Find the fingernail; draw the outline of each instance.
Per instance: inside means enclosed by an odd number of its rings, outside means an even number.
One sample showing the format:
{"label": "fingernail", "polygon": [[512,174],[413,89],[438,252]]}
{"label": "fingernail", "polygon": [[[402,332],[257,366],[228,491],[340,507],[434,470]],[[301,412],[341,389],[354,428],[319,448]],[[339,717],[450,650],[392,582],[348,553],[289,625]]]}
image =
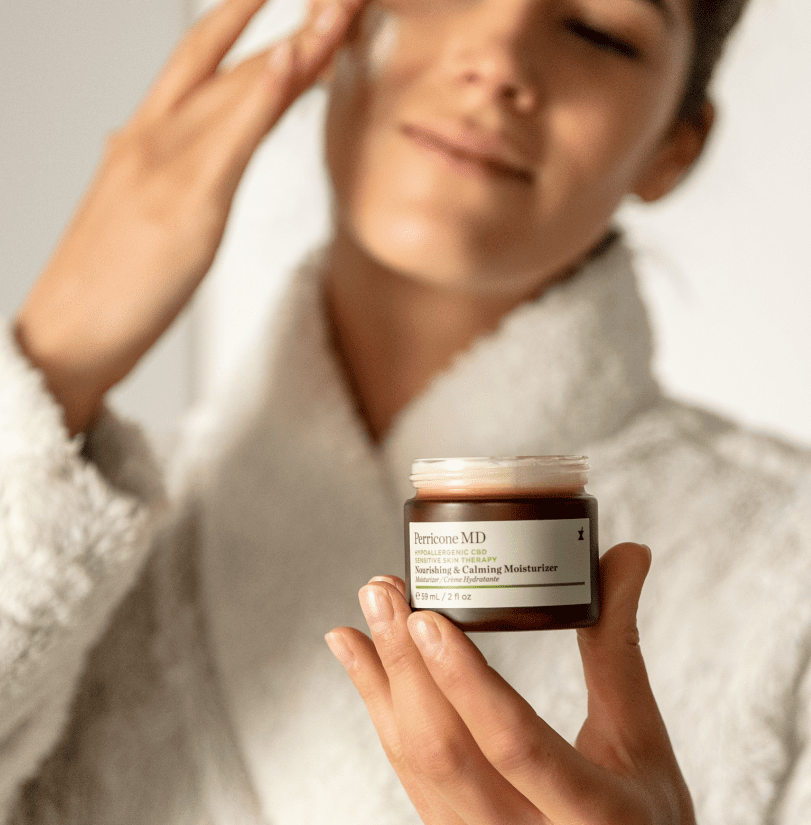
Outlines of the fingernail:
{"label": "fingernail", "polygon": [[371,631],[375,633],[381,633],[385,631],[394,617],[393,607],[388,593],[381,587],[367,585],[360,590],[360,598],[361,606]]}
{"label": "fingernail", "polygon": [[373,577],[369,582],[370,584],[374,582],[385,582],[395,587],[404,596],[404,591],[403,582],[393,576],[383,575]]}
{"label": "fingernail", "polygon": [[414,641],[424,656],[433,656],[438,650],[442,642],[442,637],[438,626],[432,616],[421,613],[415,613],[409,620],[408,625],[409,631]]}
{"label": "fingernail", "polygon": [[334,3],[323,11],[316,19],[314,25],[315,31],[321,34],[326,34],[336,23],[343,12],[342,6],[338,3]]}
{"label": "fingernail", "polygon": [[325,640],[334,656],[338,659],[346,669],[354,662],[354,654],[339,635],[333,632],[330,632],[325,635]]}
{"label": "fingernail", "polygon": [[281,73],[289,67],[291,61],[292,49],[290,41],[286,39],[280,42],[272,49],[268,58],[268,66],[272,71]]}

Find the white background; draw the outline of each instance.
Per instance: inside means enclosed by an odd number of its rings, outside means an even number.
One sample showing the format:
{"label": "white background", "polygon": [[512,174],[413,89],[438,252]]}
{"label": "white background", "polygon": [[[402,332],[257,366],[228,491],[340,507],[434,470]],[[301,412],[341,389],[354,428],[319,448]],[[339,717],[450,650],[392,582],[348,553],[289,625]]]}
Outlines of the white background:
{"label": "white background", "polygon": [[[630,207],[625,216],[644,255],[644,286],[654,313],[659,341],[659,374],[671,390],[766,429],[811,443],[811,339],[808,316],[811,305],[811,264],[806,227],[811,217],[811,164],[807,159],[811,129],[811,55],[806,44],[811,31],[811,4],[804,0],[753,0],[747,19],[732,44],[717,81],[719,125],[703,164],[676,195],[654,208]],[[74,0],[0,0],[0,69],[4,78],[0,95],[0,314],[11,315],[47,258],[91,174],[107,133],[125,120],[193,13],[182,0]],[[318,90],[300,101],[259,153],[241,191],[224,247],[196,306],[117,394],[116,402],[158,432],[171,427],[191,398],[217,391],[257,332],[284,279],[281,273],[327,230],[327,211],[317,126],[324,97]],[[276,0],[260,16],[241,46],[245,52],[293,25],[303,9],[301,0]]]}

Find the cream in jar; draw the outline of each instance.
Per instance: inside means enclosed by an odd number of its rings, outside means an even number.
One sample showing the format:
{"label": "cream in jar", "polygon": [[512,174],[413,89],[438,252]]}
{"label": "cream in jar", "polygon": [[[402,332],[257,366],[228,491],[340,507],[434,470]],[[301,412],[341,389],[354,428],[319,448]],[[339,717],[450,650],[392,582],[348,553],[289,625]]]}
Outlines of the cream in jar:
{"label": "cream in jar", "polygon": [[445,615],[465,631],[488,631],[576,628],[594,624],[599,614],[599,578],[596,499],[585,492],[589,467],[586,456],[523,456],[500,458],[483,457],[469,458],[420,459],[413,462],[411,479],[417,494],[405,504],[406,582],[408,600],[413,610],[429,609]]}

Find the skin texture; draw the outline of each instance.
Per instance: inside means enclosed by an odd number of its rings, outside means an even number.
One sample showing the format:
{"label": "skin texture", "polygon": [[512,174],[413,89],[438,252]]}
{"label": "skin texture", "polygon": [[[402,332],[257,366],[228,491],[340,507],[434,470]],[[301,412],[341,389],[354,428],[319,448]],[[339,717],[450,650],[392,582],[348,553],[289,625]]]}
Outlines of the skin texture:
{"label": "skin texture", "polygon": [[[675,120],[692,55],[691,24],[686,0],[668,0],[659,7],[643,0],[386,0],[368,6],[334,64],[327,135],[328,161],[334,188],[335,235],[327,291],[337,346],[374,440],[382,438],[401,408],[477,337],[496,327],[506,312],[571,274],[608,229],[617,206],[630,193],[655,201],[673,188],[699,155],[712,119],[709,105],[698,124]],[[406,130],[439,122],[470,135],[498,139],[525,175],[471,174],[417,143]]]}

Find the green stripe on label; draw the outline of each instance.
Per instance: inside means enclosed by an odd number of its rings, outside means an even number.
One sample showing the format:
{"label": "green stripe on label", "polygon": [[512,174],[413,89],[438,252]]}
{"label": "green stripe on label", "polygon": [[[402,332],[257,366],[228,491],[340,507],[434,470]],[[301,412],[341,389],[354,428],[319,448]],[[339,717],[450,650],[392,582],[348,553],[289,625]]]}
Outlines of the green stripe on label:
{"label": "green stripe on label", "polygon": [[414,589],[421,590],[449,590],[472,589],[507,589],[526,588],[549,587],[558,587],[579,586],[586,585],[584,580],[579,582],[555,583],[527,584],[505,585],[477,585],[455,586],[451,585],[439,586],[423,586],[417,585]]}

